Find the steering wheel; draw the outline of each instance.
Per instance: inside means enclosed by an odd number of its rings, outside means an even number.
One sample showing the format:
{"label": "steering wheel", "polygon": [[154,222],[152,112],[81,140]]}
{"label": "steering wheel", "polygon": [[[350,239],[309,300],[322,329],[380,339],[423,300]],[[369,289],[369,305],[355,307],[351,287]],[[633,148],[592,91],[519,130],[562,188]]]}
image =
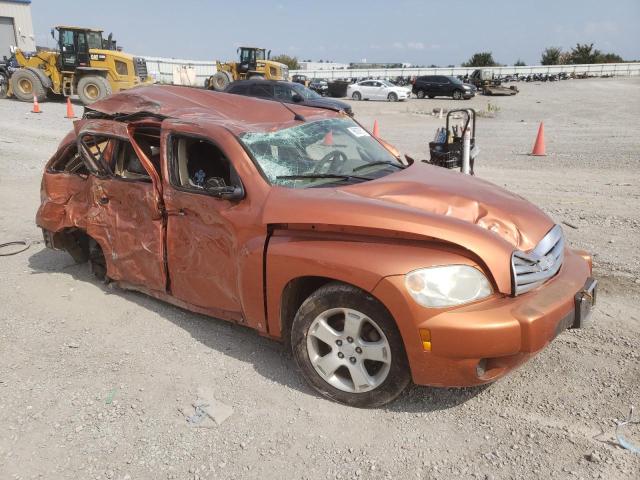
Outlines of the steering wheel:
{"label": "steering wheel", "polygon": [[348,160],[346,155],[342,152],[338,150],[333,150],[322,157],[322,159],[318,161],[313,170],[313,173],[338,173],[342,171],[342,167]]}

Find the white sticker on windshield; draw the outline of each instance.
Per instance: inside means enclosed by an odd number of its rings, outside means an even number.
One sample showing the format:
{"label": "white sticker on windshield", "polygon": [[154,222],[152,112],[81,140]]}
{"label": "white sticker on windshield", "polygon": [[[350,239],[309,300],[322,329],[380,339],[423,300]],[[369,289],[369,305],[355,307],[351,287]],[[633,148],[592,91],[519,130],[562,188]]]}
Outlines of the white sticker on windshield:
{"label": "white sticker on windshield", "polygon": [[370,136],[368,132],[367,132],[362,128],[358,126],[354,126],[356,127],[350,127],[347,129],[353,136],[358,137]]}

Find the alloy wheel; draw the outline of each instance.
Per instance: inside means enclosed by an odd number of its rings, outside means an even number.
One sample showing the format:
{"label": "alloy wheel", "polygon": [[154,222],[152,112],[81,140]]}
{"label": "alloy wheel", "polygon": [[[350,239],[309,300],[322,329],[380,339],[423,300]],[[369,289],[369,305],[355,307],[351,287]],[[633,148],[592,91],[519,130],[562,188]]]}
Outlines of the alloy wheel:
{"label": "alloy wheel", "polygon": [[307,352],[312,365],[321,378],[334,387],[347,393],[363,393],[379,387],[386,380],[391,364],[391,349],[388,341],[382,330],[375,321],[359,311],[347,308],[333,308],[323,312],[315,318],[309,328],[307,336]]}

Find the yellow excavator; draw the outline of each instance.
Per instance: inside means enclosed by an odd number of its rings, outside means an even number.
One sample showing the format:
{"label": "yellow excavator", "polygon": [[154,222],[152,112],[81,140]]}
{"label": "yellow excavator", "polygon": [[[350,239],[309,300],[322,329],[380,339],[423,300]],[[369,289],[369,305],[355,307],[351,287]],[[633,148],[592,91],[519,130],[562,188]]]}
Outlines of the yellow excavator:
{"label": "yellow excavator", "polygon": [[239,62],[216,62],[217,73],[205,80],[205,88],[213,90],[222,91],[232,82],[237,80],[252,79],[281,80],[288,80],[289,72],[287,65],[270,60],[270,50],[267,52],[264,48],[248,47],[239,47],[237,51],[239,55]]}
{"label": "yellow excavator", "polygon": [[40,51],[27,55],[19,49],[14,51],[19,68],[11,72],[8,95],[12,94],[21,101],[32,102],[34,97],[43,102],[48,95],[72,96],[77,94],[84,105],[103,99],[112,93],[146,83],[150,83],[145,60],[117,50],[111,34],[103,40],[102,30],[67,26],[58,26],[51,30],[52,37],[56,40],[55,31],[57,31],[58,51]]}

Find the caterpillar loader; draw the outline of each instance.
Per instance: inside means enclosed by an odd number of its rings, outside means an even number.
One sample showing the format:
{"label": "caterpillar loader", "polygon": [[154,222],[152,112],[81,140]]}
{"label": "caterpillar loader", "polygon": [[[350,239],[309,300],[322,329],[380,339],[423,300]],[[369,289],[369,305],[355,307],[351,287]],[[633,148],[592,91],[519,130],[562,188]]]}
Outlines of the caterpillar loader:
{"label": "caterpillar loader", "polygon": [[223,63],[216,61],[217,72],[205,81],[205,88],[220,91],[224,90],[231,82],[238,80],[251,79],[284,80],[288,80],[289,74],[288,67],[284,64],[270,60],[270,50],[267,52],[264,48],[246,47],[239,47],[237,51],[239,55],[239,62],[229,62]]}
{"label": "caterpillar loader", "polygon": [[[145,60],[116,50],[111,34],[103,40],[102,31],[80,27],[56,26],[58,51],[40,51],[27,55],[19,49],[15,50],[14,55],[19,67],[11,74],[8,93],[25,102],[32,102],[34,96],[41,102],[49,95],[69,96],[78,95],[83,104],[87,105],[104,98],[112,93],[152,81],[148,76]],[[56,39],[54,29],[51,29],[52,38]]]}

